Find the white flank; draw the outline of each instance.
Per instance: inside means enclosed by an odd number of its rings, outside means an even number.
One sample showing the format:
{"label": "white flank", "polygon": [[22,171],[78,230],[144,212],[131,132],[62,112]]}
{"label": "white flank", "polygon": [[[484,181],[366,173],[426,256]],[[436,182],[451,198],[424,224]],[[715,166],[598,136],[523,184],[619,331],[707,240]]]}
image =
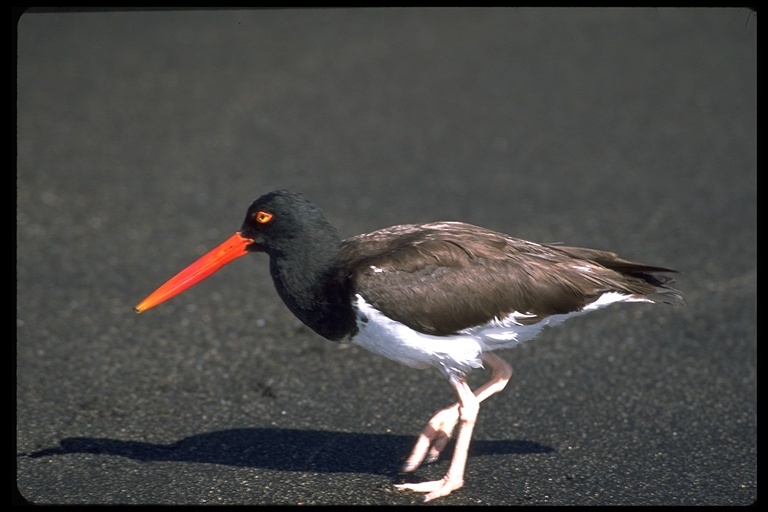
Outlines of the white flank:
{"label": "white flank", "polygon": [[420,369],[435,366],[444,370],[448,368],[461,369],[478,368],[482,366],[480,358],[483,346],[470,335],[458,335],[449,337],[433,336],[417,332],[404,325],[385,316],[365,301],[361,296],[357,295],[356,305],[358,313],[358,325],[359,331],[352,341],[368,350],[403,364]]}
{"label": "white flank", "polygon": [[535,324],[521,325],[520,321],[535,315],[514,312],[501,319],[495,319],[487,324],[462,330],[459,334],[451,336],[436,336],[420,333],[387,317],[369,304],[360,295],[356,295],[357,322],[359,331],[352,341],[370,351],[411,367],[422,368],[434,366],[442,370],[453,369],[467,370],[482,366],[480,356],[482,352],[511,348],[538,335],[545,327],[553,327],[569,319],[607,306],[616,302],[653,302],[648,299],[614,292],[604,294],[581,310],[572,313],[552,315]]}

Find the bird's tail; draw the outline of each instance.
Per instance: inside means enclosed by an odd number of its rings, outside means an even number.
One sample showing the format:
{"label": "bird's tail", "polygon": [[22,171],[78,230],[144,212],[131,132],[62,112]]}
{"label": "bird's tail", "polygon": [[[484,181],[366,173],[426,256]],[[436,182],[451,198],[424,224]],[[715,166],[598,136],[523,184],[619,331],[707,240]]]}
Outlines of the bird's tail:
{"label": "bird's tail", "polygon": [[588,260],[619,273],[631,279],[623,284],[630,286],[628,290],[640,300],[649,300],[653,302],[661,302],[676,305],[685,304],[684,296],[681,291],[671,286],[676,281],[673,277],[663,274],[679,274],[679,271],[663,267],[647,265],[619,258],[615,253],[599,250],[557,245],[557,249],[579,259]]}

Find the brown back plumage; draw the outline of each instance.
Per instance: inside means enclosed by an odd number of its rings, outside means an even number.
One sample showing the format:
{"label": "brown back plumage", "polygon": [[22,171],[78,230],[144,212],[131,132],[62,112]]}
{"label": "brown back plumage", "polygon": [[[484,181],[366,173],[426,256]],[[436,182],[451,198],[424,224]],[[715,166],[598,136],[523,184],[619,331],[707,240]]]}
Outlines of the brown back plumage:
{"label": "brown back plumage", "polygon": [[391,318],[421,332],[438,335],[450,334],[503,317],[515,311],[530,314],[524,323],[534,323],[549,315],[575,312],[594,301],[604,293],[613,291],[653,301],[682,303],[682,293],[668,286],[674,280],[656,273],[671,273],[675,270],[641,264],[619,258],[612,252],[566,246],[537,244],[479,227],[457,222],[442,222],[429,224],[397,226],[350,238],[342,242],[339,258],[340,267],[352,283],[352,293],[359,293],[370,303]]}

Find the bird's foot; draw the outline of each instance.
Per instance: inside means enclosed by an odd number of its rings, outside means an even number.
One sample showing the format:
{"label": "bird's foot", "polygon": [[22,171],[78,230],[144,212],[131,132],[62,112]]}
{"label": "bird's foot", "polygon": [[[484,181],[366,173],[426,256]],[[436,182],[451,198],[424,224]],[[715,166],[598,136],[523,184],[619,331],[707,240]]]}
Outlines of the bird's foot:
{"label": "bird's foot", "polygon": [[457,403],[436,413],[423,430],[418,439],[409,457],[403,466],[401,471],[408,472],[412,472],[419,468],[422,463],[431,463],[436,461],[442,451],[448,443],[459,418],[459,408]]}
{"label": "bird's foot", "polygon": [[445,496],[449,494],[453,491],[463,486],[463,480],[451,480],[447,476],[440,480],[417,483],[398,484],[394,486],[399,490],[406,490],[423,493],[427,493],[424,497],[424,501],[427,502],[437,498]]}

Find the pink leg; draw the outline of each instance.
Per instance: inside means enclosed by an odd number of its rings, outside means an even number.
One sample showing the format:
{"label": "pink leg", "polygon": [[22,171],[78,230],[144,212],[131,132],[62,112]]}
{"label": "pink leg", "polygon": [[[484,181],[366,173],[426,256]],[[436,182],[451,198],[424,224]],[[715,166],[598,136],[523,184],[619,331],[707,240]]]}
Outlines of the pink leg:
{"label": "pink leg", "polygon": [[453,459],[446,475],[440,481],[397,485],[397,489],[426,492],[425,501],[446,495],[463,485],[463,477],[470,442],[480,403],[487,398],[503,389],[511,377],[512,371],[510,365],[497,356],[489,353],[483,355],[482,359],[492,370],[491,378],[473,393],[464,379],[456,377],[451,379],[451,384],[455,389],[459,399],[457,403],[436,413],[422,432],[403,470],[407,472],[415,471],[425,459],[429,462],[435,461],[450,438],[456,425],[460,421]]}

